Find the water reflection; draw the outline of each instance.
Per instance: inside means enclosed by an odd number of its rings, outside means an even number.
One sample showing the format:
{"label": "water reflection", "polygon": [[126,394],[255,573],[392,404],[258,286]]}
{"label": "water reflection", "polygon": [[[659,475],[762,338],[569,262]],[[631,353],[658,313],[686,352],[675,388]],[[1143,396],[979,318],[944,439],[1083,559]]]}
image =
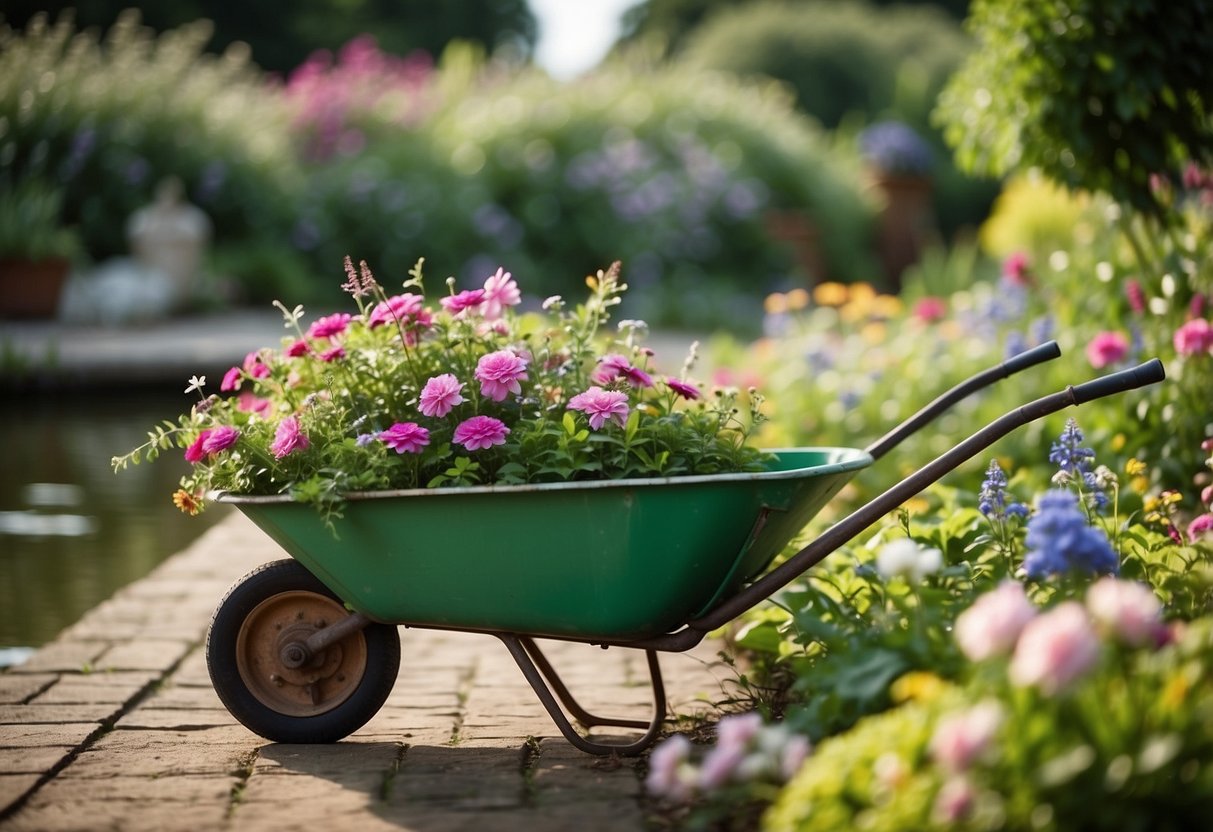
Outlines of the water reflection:
{"label": "water reflection", "polygon": [[174,453],[114,475],[110,466],[110,457],[127,451],[144,440],[148,428],[160,420],[173,418],[189,403],[184,396],[110,395],[90,391],[58,396],[6,395],[0,406],[0,648],[42,645],[122,586],[147,574],[154,566],[182,548],[229,510],[214,506],[197,519],[184,516],[172,505],[170,496],[187,463]]}

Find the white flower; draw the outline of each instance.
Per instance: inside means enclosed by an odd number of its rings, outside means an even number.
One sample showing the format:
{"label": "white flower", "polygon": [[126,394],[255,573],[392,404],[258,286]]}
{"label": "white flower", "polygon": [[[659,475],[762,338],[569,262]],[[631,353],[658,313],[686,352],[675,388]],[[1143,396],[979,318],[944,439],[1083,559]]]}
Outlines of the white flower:
{"label": "white flower", "polygon": [[882,547],[876,557],[876,567],[879,573],[887,579],[902,576],[915,583],[920,582],[928,575],[935,573],[944,566],[940,549],[923,547],[911,539],[903,538],[889,543]]}
{"label": "white flower", "polygon": [[190,377],[187,388],[183,391],[187,394],[196,391],[200,391],[205,386],[206,380],[205,375],[201,376],[194,375]]}

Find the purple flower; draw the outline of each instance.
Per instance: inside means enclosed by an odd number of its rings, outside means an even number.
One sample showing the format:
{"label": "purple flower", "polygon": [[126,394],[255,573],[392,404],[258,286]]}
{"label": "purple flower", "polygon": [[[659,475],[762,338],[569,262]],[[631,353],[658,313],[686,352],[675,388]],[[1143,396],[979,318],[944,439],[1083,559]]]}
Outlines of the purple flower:
{"label": "purple flower", "polygon": [[700,398],[702,394],[698,388],[691,384],[677,379],[667,378],[666,381],[667,386],[675,393],[685,399],[690,400],[696,400]]}
{"label": "purple flower", "polygon": [[591,379],[598,384],[607,384],[621,377],[628,381],[633,387],[653,387],[652,378],[645,372],[631,365],[627,358],[618,354],[609,354],[601,359],[598,365],[591,375]]}
{"label": "purple flower", "polygon": [[599,387],[595,386],[569,400],[568,409],[586,412],[592,430],[599,430],[607,420],[616,422],[620,427],[624,427],[629,411],[627,395],[617,391],[607,391]]}
{"label": "purple flower", "polygon": [[429,431],[413,422],[395,423],[388,429],[380,433],[378,438],[399,454],[408,453],[420,453],[424,447],[430,443]]}
{"label": "purple flower", "polygon": [[271,452],[278,460],[296,451],[306,449],[309,445],[308,437],[302,432],[298,419],[292,416],[284,419],[277,426],[274,439],[270,446]]}
{"label": "purple flower", "polygon": [[1006,493],[1007,479],[997,460],[991,460],[979,494],[979,509],[983,515],[995,520],[1004,520],[1010,516],[1025,517],[1028,513],[1027,505],[1017,502],[1013,502],[1008,506]]}
{"label": "purple flower", "polygon": [[933,154],[928,144],[914,129],[899,121],[877,122],[866,129],[859,135],[859,147],[864,158],[878,170],[888,173],[901,173],[924,174],[929,172],[933,163]]}
{"label": "purple flower", "polygon": [[452,440],[454,443],[462,445],[469,451],[491,448],[496,445],[504,444],[510,431],[500,420],[482,415],[471,417],[456,427]]}
{"label": "purple flower", "polygon": [[1103,531],[1089,525],[1074,493],[1068,490],[1052,489],[1039,497],[1036,514],[1028,521],[1025,542],[1029,550],[1024,560],[1024,567],[1030,577],[1036,578],[1073,571],[1108,574],[1118,573],[1119,567],[1116,555]]}
{"label": "purple flower", "polygon": [[224,425],[211,430],[202,443],[201,449],[202,453],[208,455],[220,452],[232,446],[240,438],[240,432],[238,428],[228,425]]}

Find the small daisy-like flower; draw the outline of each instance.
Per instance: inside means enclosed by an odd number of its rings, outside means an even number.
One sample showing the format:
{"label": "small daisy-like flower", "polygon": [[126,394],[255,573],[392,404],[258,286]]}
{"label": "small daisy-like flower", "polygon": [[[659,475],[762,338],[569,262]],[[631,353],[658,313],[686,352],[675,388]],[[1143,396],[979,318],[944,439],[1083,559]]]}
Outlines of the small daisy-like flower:
{"label": "small daisy-like flower", "polygon": [[568,409],[586,413],[592,430],[598,430],[608,421],[613,421],[621,427],[625,425],[629,412],[627,394],[617,391],[607,391],[600,387],[594,386],[570,399]]}
{"label": "small daisy-like flower", "polygon": [[191,516],[196,516],[201,510],[201,503],[194,495],[182,489],[178,489],[172,496],[173,504],[181,511]]}
{"label": "small daisy-like flower", "polygon": [[395,423],[388,429],[380,433],[378,438],[399,454],[408,453],[420,453],[422,449],[430,443],[429,431],[413,422]]}
{"label": "small daisy-like flower", "polygon": [[504,444],[510,430],[502,421],[488,416],[481,415],[471,417],[456,427],[452,439],[454,443],[462,445],[469,451],[491,448],[496,445]]}
{"label": "small daisy-like flower", "polygon": [[188,385],[184,392],[187,394],[196,391],[200,392],[205,385],[206,381],[205,375],[201,376],[195,376],[190,377],[188,381]]}

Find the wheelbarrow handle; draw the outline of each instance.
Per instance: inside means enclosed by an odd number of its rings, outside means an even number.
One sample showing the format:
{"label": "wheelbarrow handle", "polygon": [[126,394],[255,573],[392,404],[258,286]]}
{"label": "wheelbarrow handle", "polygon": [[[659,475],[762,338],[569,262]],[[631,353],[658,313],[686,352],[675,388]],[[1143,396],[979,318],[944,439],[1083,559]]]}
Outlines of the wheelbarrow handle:
{"label": "wheelbarrow handle", "polygon": [[993,367],[979,373],[960,383],[935,399],[866,449],[873,459],[878,459],[943,413],[958,401],[998,381],[1025,369],[1060,356],[1061,352],[1057,342],[1051,340],[1014,356]]}
{"label": "wheelbarrow handle", "polygon": [[1155,383],[1166,378],[1162,362],[1156,358],[1141,365],[1075,386],[1034,401],[1008,412],[832,526],[784,562],[679,631],[632,645],[661,650],[685,650],[699,643],[707,633],[722,626],[773,595],[886,514],[1017,428],[1067,407]]}

